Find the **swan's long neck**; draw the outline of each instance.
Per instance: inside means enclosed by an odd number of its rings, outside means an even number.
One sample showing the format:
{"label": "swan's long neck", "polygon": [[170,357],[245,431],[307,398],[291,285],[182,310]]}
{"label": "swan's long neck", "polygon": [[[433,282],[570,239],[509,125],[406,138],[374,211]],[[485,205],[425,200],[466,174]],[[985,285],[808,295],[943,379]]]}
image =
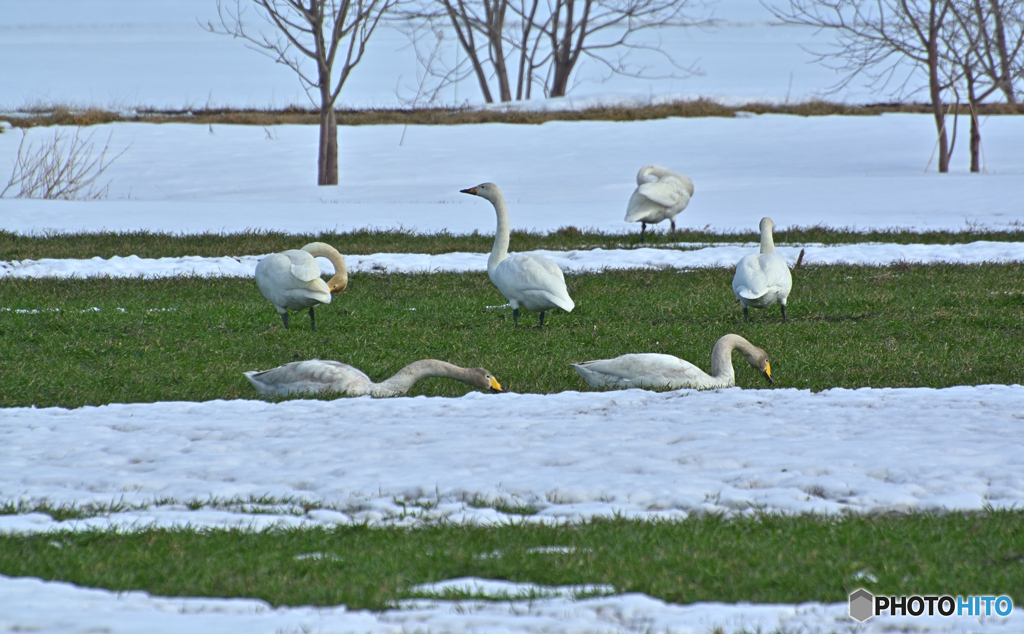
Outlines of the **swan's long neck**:
{"label": "swan's long neck", "polygon": [[773,228],[774,226],[770,221],[766,223],[762,222],[760,240],[760,254],[775,253],[775,247],[773,237]]}
{"label": "swan's long neck", "polygon": [[728,334],[721,337],[716,343],[712,351],[711,368],[711,376],[715,381],[717,387],[729,387],[735,385],[735,375],[731,357],[734,349],[738,349],[747,357],[754,354],[757,349],[745,339],[737,335]]}
{"label": "swan's long neck", "polygon": [[488,272],[492,273],[499,263],[507,257],[510,238],[510,225],[508,212],[506,204],[502,195],[499,190],[495,194],[495,199],[491,201],[495,209],[497,218],[497,223],[495,239],[490,256],[488,260]]}
{"label": "swan's long neck", "polygon": [[329,260],[332,264],[335,270],[335,275],[328,281],[328,285],[333,292],[342,292],[347,286],[348,279],[347,268],[344,258],[335,248],[325,243],[319,242],[315,242],[306,245],[301,249],[316,257],[323,257]]}
{"label": "swan's long neck", "polygon": [[403,368],[390,378],[380,383],[373,383],[370,388],[370,394],[375,397],[386,397],[404,394],[422,379],[429,377],[446,377],[466,382],[470,381],[471,370],[438,360],[426,359],[413,362]]}

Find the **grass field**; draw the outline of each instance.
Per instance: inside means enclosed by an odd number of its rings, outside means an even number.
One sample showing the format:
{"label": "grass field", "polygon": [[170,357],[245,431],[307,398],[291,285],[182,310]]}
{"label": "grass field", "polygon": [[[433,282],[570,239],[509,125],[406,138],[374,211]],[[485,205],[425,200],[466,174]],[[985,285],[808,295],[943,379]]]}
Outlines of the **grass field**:
{"label": "grass field", "polygon": [[[178,235],[144,232],[28,236],[0,230],[0,261],[52,258],[87,258],[134,254],[144,258],[177,257],[188,255],[211,257],[256,255],[281,251],[314,241],[328,242],[346,255],[367,255],[377,253],[415,253],[438,254],[456,252],[490,252],[494,236],[484,234],[456,235],[445,233],[422,234],[397,231],[365,230],[351,232],[297,235],[278,232],[256,232],[225,234]],[[512,232],[510,251],[592,249],[596,248],[619,249],[650,247],[692,249],[711,244],[758,243],[760,238],[756,232],[726,234],[681,230],[673,234],[662,231],[648,232],[645,243],[639,242],[639,231],[620,234],[609,234],[567,227],[551,233]],[[829,244],[852,244],[868,242],[899,244],[963,244],[977,241],[1012,242],[1024,241],[1024,231],[911,232],[907,231],[878,231],[867,233],[811,227],[774,231],[776,245]]]}
{"label": "grass field", "polygon": [[[383,609],[416,595],[413,585],[469,576],[549,585],[608,584],[618,593],[639,592],[677,604],[704,601],[769,603],[842,602],[856,588],[865,587],[877,594],[903,595],[940,593],[1010,595],[1018,606],[1024,598],[1024,511],[967,514],[833,517],[761,515],[729,519],[711,516],[676,522],[597,521],[573,526],[511,525],[496,527],[435,526],[418,529],[352,527],[264,532],[153,530],[124,534],[96,532],[0,537],[0,574],[31,576],[117,590],[144,590],[160,596],[258,597],[274,605],[346,605],[352,609]],[[445,598],[468,598],[455,592]]]}
{"label": "grass field", "polygon": [[[782,324],[778,307],[754,312],[747,324],[730,288],[731,271],[720,269],[610,272],[569,276],[567,285],[578,306],[572,313],[550,312],[544,330],[512,327],[510,311],[485,274],[353,274],[348,290],[330,305],[318,308],[318,332],[311,332],[306,314],[295,314],[289,331],[249,278],[31,280],[0,279],[0,357],[5,378],[0,406],[75,406],[120,402],[256,398],[241,372],[312,358],[346,361],[380,381],[415,359],[437,358],[461,365],[486,367],[511,391],[541,393],[588,389],[569,363],[631,352],[662,352],[682,357],[708,369],[712,344],[728,331],[741,334],[768,352],[778,386],[816,390],[838,387],[934,387],[1020,382],[1024,350],[1007,342],[1019,341],[1024,329],[1024,294],[1021,264],[975,266],[901,266],[883,267],[806,266],[798,269],[789,308],[790,323]],[[458,383],[433,378],[417,385],[411,393],[452,396],[470,389]],[[744,388],[768,386],[737,354],[737,383]],[[536,325],[536,314],[523,314],[521,324]]]}

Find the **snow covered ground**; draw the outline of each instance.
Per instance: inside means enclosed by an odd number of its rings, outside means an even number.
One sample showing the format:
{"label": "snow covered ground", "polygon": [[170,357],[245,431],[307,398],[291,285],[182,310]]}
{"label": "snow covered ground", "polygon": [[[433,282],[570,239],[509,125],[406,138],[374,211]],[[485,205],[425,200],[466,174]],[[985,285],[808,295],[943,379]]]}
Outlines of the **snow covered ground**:
{"label": "snow covered ground", "polygon": [[[372,227],[459,233],[494,232],[495,214],[487,202],[458,191],[488,180],[501,186],[508,200],[513,228],[548,232],[567,225],[613,232],[639,231],[639,226],[622,221],[638,168],[653,161],[690,174],[696,186],[692,202],[676,221],[679,227],[731,232],[756,230],[761,216],[770,215],[778,228],[819,225],[858,229],[903,227],[923,230],[1020,227],[1023,219],[1019,193],[1024,190],[1024,119],[1010,116],[988,116],[983,125],[987,174],[968,175],[965,152],[956,153],[951,174],[924,173],[934,142],[934,125],[927,115],[886,115],[879,117],[813,117],[766,115],[743,118],[673,119],[637,122],[554,122],[541,125],[363,126],[340,130],[340,185],[326,188],[315,186],[316,126],[275,127],[118,124],[94,127],[93,140],[101,148],[109,137],[111,151],[127,150],[105,174],[110,180],[110,198],[95,202],[10,199],[0,200],[0,227],[14,232],[89,231],[231,232],[252,229],[304,232]],[[0,166],[15,156],[21,134],[0,133]],[[54,133],[50,129],[34,128],[28,140],[37,143]]]}
{"label": "snow covered ground", "polygon": [[[358,523],[411,525],[443,519],[454,522],[573,521],[616,513],[631,517],[669,518],[710,511],[743,512],[752,509],[798,512],[976,509],[1024,505],[1024,469],[1018,457],[1024,438],[1024,387],[982,386],[941,389],[771,390],[568,392],[552,395],[471,393],[461,398],[344,399],[333,401],[162,403],[62,409],[0,409],[1,492],[6,500],[54,504],[122,503],[132,510],[62,523],[43,513],[0,516],[0,531],[25,532],[88,528],[166,526],[300,526]],[[529,601],[418,601],[378,614],[334,608],[272,608],[258,601],[161,598],[78,588],[66,584],[0,577],[0,594],[5,603],[0,629],[43,631],[277,631],[311,627],[319,631],[606,631],[707,632],[718,625],[726,632],[764,630],[862,632],[1018,632],[1024,630],[1019,608],[1009,619],[873,619],[863,627],[846,618],[845,604],[778,606],[706,604],[676,606],[635,594],[574,601],[571,591],[541,588],[553,598]],[[304,513],[299,506],[231,503],[252,495],[317,501],[323,508]],[[481,595],[516,596],[524,587],[480,579]],[[502,503],[532,505],[537,515],[507,516],[492,508]],[[198,511],[154,499],[211,500]]]}

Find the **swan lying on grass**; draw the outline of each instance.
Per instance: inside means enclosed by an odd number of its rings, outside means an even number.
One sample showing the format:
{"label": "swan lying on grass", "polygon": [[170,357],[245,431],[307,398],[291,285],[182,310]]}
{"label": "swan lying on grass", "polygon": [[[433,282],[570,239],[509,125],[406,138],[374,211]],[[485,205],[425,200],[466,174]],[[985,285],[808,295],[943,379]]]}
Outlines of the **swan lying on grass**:
{"label": "swan lying on grass", "polygon": [[731,358],[732,351],[736,349],[743,355],[751,366],[760,373],[772,384],[771,369],[766,352],[737,334],[726,334],[717,341],[712,351],[711,376],[705,373],[695,365],[671,355],[650,353],[627,354],[611,359],[589,361],[572,365],[581,377],[592,387],[634,388],[703,389],[730,387],[735,385],[735,376]]}
{"label": "swan lying on grass", "polygon": [[[321,241],[305,245],[301,250],[288,250],[266,256],[258,263],[255,273],[256,283],[263,296],[275,306],[282,318],[285,328],[289,328],[289,310],[309,309],[312,330],[316,331],[315,324],[314,307],[319,304],[330,304],[331,294],[344,291],[348,282],[347,268],[343,256],[333,247]],[[335,267],[335,274],[326,284],[322,279],[317,257],[326,257]]]}
{"label": "swan lying on grass", "polygon": [[498,185],[487,182],[460,192],[482,197],[490,201],[496,210],[497,226],[495,240],[488,262],[488,274],[492,282],[508,300],[513,310],[514,326],[518,326],[519,306],[539,313],[539,328],[543,327],[545,311],[558,307],[570,313],[575,305],[568,293],[562,270],[552,261],[544,256],[524,254],[508,254],[510,227],[508,209]]}
{"label": "swan lying on grass", "polygon": [[792,277],[788,266],[783,258],[775,252],[773,237],[774,223],[770,217],[763,217],[759,225],[761,237],[760,252],[743,257],[737,265],[732,285],[735,296],[741,303],[745,319],[749,321],[748,307],[766,308],[777,302],[781,305],[782,319],[786,322],[786,302],[792,287]]}
{"label": "swan lying on grass", "polygon": [[675,233],[675,218],[688,204],[694,192],[694,187],[690,178],[683,174],[679,174],[658,165],[647,165],[640,169],[636,178],[638,186],[629,199],[625,222],[642,222],[640,241],[644,241],[646,224],[656,224],[666,219],[670,221],[672,233]]}
{"label": "swan lying on grass", "polygon": [[374,397],[390,397],[404,394],[422,379],[429,377],[441,377],[454,379],[467,384],[494,392],[503,392],[502,387],[490,372],[483,368],[464,368],[442,361],[431,359],[420,360],[409,364],[388,379],[380,383],[373,383],[365,373],[350,365],[335,361],[316,359],[289,363],[269,370],[244,372],[245,376],[263,396],[284,396],[301,393],[337,392],[349,396],[359,396],[368,394]]}

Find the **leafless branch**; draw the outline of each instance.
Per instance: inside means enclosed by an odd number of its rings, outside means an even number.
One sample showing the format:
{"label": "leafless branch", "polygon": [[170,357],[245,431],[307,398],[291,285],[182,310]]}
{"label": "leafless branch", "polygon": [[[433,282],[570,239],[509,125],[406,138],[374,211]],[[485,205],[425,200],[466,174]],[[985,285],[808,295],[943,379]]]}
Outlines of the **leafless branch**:
{"label": "leafless branch", "polygon": [[33,143],[26,144],[27,133],[23,133],[14,162],[12,173],[4,189],[0,193],[0,199],[10,192],[16,192],[14,198],[76,200],[92,200],[105,198],[109,190],[109,181],[101,186],[97,182],[111,164],[126,152],[128,148],[109,157],[112,132],[97,155],[92,139],[95,131],[83,136],[83,128],[77,127],[73,134],[58,128],[52,137],[43,141],[37,146]]}

